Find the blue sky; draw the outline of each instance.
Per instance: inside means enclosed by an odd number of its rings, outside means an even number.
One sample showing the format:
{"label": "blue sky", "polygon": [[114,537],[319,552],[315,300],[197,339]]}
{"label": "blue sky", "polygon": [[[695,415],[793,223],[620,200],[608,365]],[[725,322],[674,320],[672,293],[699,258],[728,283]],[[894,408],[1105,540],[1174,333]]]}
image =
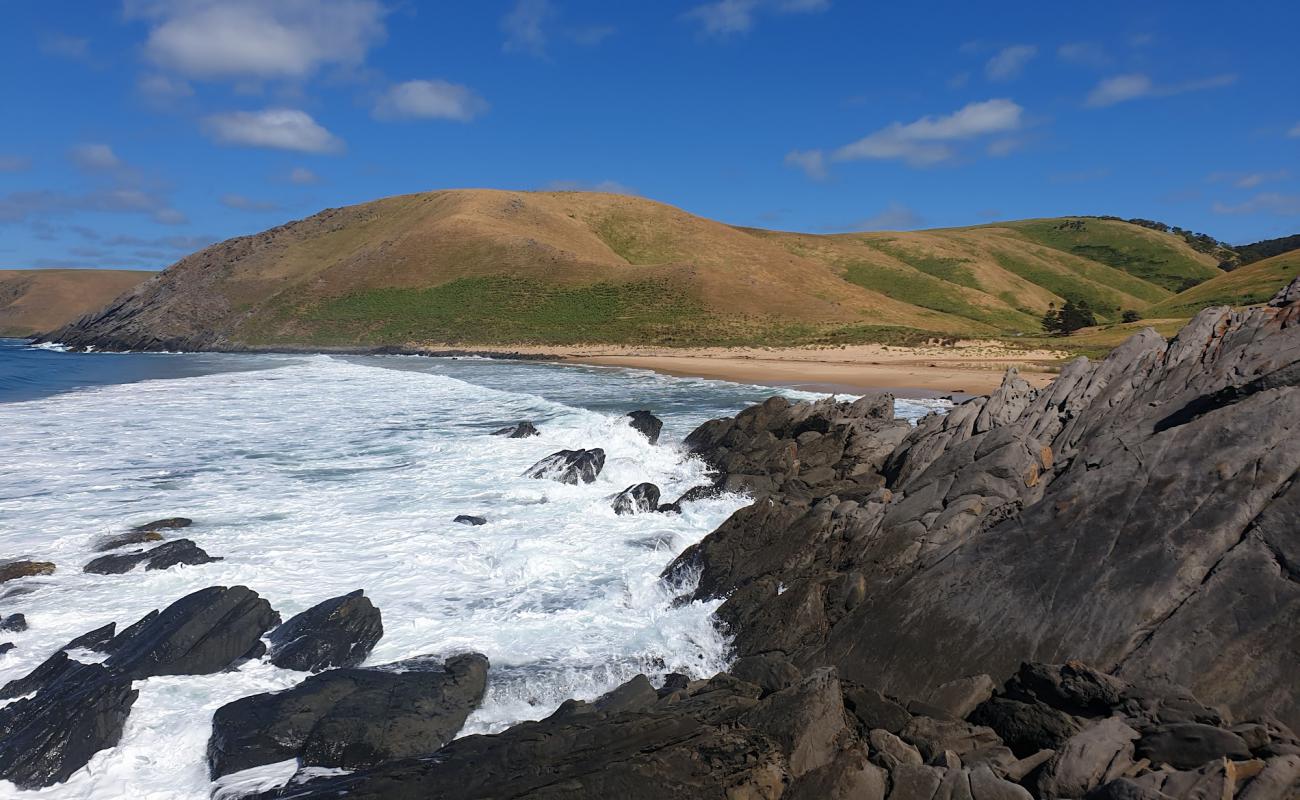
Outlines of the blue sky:
{"label": "blue sky", "polygon": [[205,242],[260,230],[319,210],[398,193],[456,187],[599,189],[632,192],[731,223],[813,232],[951,226],[1036,216],[1110,214],[1158,219],[1239,243],[1300,232],[1300,4],[1290,2],[1000,3],[872,3],[843,0],[723,0],[712,2],[581,2],[577,0],[511,0],[437,4],[398,0],[6,0],[0,4],[0,84],[6,121],[0,128],[0,267],[162,267]]}

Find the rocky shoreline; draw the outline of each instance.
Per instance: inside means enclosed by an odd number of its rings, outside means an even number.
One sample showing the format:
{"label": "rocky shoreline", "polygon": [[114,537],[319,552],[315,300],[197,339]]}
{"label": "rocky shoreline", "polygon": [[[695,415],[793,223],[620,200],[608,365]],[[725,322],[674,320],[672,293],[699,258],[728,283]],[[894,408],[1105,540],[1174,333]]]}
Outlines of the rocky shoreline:
{"label": "rocky shoreline", "polygon": [[[724,598],[717,615],[735,643],[733,667],[704,681],[672,674],[658,687],[641,675],[593,702],[570,700],[549,717],[492,734],[453,738],[482,696],[490,665],[479,653],[358,668],[383,632],[380,612],[359,592],[328,600],[282,624],[269,602],[242,586],[202,589],[122,630],[93,631],[60,649],[30,675],[0,689],[13,702],[0,708],[0,776],[28,789],[57,783],[118,740],[136,695],[131,681],[154,675],[210,674],[258,657],[315,674],[289,690],[237,700],[217,711],[208,754],[212,777],[296,757],[304,773],[281,788],[221,795],[264,798],[826,798],[880,800],[1017,800],[1023,798],[1292,800],[1300,795],[1300,695],[1300,446],[1300,278],[1262,308],[1205,310],[1169,343],[1151,331],[1136,335],[1101,362],[1075,361],[1046,389],[1033,389],[1011,370],[997,391],[911,425],[893,418],[892,397],[794,403],[778,398],[701,426],[686,438],[686,447],[716,470],[716,483],[660,506],[657,486],[633,485],[613,501],[627,513],[670,513],[708,491],[747,490],[755,500],[667,567],[663,580],[683,588],[679,602]],[[602,450],[557,452],[529,470],[537,478],[589,483],[604,465]],[[32,563],[0,566],[0,582],[55,568]],[[633,416],[633,424],[652,440],[659,433],[652,416]],[[81,663],[69,649],[105,652],[102,663]],[[150,550],[111,564],[154,566]],[[157,569],[178,563],[168,550]],[[349,771],[316,778],[321,767]]]}

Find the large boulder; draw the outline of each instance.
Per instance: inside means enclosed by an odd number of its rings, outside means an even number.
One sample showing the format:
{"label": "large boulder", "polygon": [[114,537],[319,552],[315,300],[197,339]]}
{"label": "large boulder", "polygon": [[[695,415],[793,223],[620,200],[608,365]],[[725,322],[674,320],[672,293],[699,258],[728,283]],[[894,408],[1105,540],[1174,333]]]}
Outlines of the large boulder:
{"label": "large boulder", "polygon": [[119,741],[129,712],[138,694],[128,677],[115,674],[101,665],[72,663],[32,696],[0,707],[0,779],[7,780],[24,789],[37,789],[65,781],[100,751],[113,746]]}
{"label": "large boulder", "polygon": [[356,590],[346,595],[330,599],[296,615],[274,630],[270,636],[270,661],[281,668],[313,672],[331,668],[356,666],[365,659],[383,634],[381,612],[363,594],[363,590]]}
{"label": "large boulder", "polygon": [[198,565],[222,560],[222,558],[211,556],[189,539],[179,539],[167,542],[152,549],[123,554],[105,555],[92,560],[84,566],[83,571],[88,573],[103,574],[122,574],[130,571],[143,563],[146,570],[159,570],[182,564],[189,565]]}
{"label": "large boulder", "polygon": [[96,552],[105,552],[127,546],[151,543],[164,540],[163,536],[158,530],[134,530],[121,534],[110,536],[101,540],[94,548]]}
{"label": "large boulder", "polygon": [[663,425],[662,421],[648,410],[638,410],[626,414],[632,428],[647,438],[650,444],[657,444]]}
{"label": "large boulder", "polygon": [[170,530],[174,530],[188,527],[193,524],[192,519],[183,517],[173,517],[169,518],[159,519],[137,525],[130,529],[134,532],[140,532]]}
{"label": "large boulder", "polygon": [[246,697],[219,708],[213,717],[213,732],[207,749],[211,777],[298,757],[304,765],[355,769],[373,766],[389,760],[433,753],[453,738],[482,699],[486,686],[487,658],[477,653],[450,658],[441,669],[415,668],[399,672],[403,665],[394,665],[395,669],[335,669],[315,675],[289,690]]}
{"label": "large boulder", "polygon": [[592,483],[601,472],[605,462],[604,449],[594,448],[593,449],[561,450],[537,462],[524,473],[525,477],[554,480],[563,483],[574,485],[581,483]]}
{"label": "large boulder", "polygon": [[48,575],[55,571],[54,563],[26,560],[11,560],[0,562],[0,584],[25,577]]}
{"label": "large boulder", "polygon": [[107,646],[113,654],[103,663],[113,672],[137,679],[160,675],[209,674],[223,670],[247,658],[259,657],[266,651],[260,637],[280,622],[279,615],[255,592],[243,586],[226,587],[214,586],[187,595],[160,612],[152,612],[117,635]]}
{"label": "large boulder", "polygon": [[616,515],[624,515],[653,512],[659,509],[660,488],[652,483],[641,483],[626,488],[613,499],[612,507]]}

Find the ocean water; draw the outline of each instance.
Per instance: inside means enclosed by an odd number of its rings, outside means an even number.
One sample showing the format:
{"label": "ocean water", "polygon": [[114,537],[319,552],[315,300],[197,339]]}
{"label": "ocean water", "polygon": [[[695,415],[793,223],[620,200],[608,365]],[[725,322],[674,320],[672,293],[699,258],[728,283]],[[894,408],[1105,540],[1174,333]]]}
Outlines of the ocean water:
{"label": "ocean water", "polygon": [[[698,423],[742,408],[781,390],[620,369],[469,359],[305,355],[71,354],[3,340],[0,351],[0,558],[46,559],[59,565],[55,574],[0,587],[0,614],[25,613],[30,630],[0,637],[18,646],[0,658],[0,683],[25,675],[70,638],[114,620],[122,627],[198,588],[245,584],[266,598],[286,618],[322,600],[361,588],[382,611],[385,633],[366,663],[479,650],[492,660],[487,698],[461,733],[489,732],[547,715],[567,697],[592,698],[642,671],[655,679],[675,670],[703,678],[727,666],[729,645],[712,624],[713,602],[671,608],[672,590],[657,579],[666,564],[748,501],[737,494],[688,505],[682,515],[614,516],[609,497],[630,484],[648,480],[662,486],[666,501],[709,478],[703,464],[684,455],[678,443]],[[255,662],[230,673],[142,680],[120,745],[102,752],[64,784],[28,793],[0,781],[0,795],[39,798],[209,798],[204,754],[213,710],[237,697],[294,686],[305,675]],[[82,573],[100,538],[169,515],[191,517],[196,524],[167,538],[189,537],[221,562],[112,576]],[[576,487],[520,477],[527,467],[557,449],[603,446],[608,464],[596,483]],[[648,407],[666,422],[660,446],[653,446],[629,428],[622,414]],[[287,763],[228,777],[223,787],[264,785],[286,780],[294,765]],[[537,423],[541,437],[508,441],[489,432],[524,418]],[[898,401],[898,412],[913,419],[947,405],[938,400]],[[451,522],[459,513],[487,516],[489,524],[474,528]],[[17,585],[37,591],[4,598]],[[794,399],[819,395],[783,390]]]}

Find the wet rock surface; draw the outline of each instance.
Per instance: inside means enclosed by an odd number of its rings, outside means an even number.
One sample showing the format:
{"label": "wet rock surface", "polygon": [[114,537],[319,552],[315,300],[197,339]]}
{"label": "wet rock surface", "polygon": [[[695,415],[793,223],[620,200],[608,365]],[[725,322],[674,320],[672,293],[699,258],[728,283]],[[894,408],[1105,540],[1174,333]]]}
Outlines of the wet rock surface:
{"label": "wet rock surface", "polygon": [[179,565],[197,565],[223,560],[219,557],[213,557],[189,539],[178,539],[163,544],[149,550],[120,554],[115,554],[98,557],[85,565],[82,571],[97,574],[124,574],[143,564],[146,570],[166,569]]}
{"label": "wet rock surface", "polygon": [[574,485],[593,482],[603,469],[605,461],[604,449],[594,448],[593,449],[561,450],[541,460],[527,470],[524,475],[531,478],[556,480],[562,483]]}
{"label": "wet rock surface", "polygon": [[383,634],[382,614],[359,589],[346,595],[325,601],[291,618],[270,634],[270,661],[281,668],[305,671],[317,671],[328,668],[357,666],[365,659]]}
{"label": "wet rock surface", "polygon": [[641,483],[626,488],[615,497],[611,505],[615,513],[619,515],[646,513],[657,511],[659,507],[660,491],[659,487],[652,483]]}
{"label": "wet rock surface", "polygon": [[472,526],[486,525],[487,519],[483,517],[470,515],[458,515],[452,521],[456,523]]}
{"label": "wet rock surface", "polygon": [[437,751],[459,731],[469,713],[481,702],[486,686],[488,659],[478,653],[449,658],[440,670],[335,669],[321,673],[286,691],[243,698],[217,709],[207,753],[212,777],[258,766],[298,757],[304,766],[358,769],[400,758]]}
{"label": "wet rock surface", "polygon": [[128,714],[138,694],[127,677],[112,672],[99,665],[72,662],[48,680],[33,697],[17,700],[0,708],[0,779],[11,781],[22,789],[35,789],[64,781],[87,763],[94,754],[117,743],[120,739]]}
{"label": "wet rock surface", "polygon": [[26,577],[49,575],[55,571],[54,563],[26,560],[11,560],[0,562],[0,584]]}
{"label": "wet rock surface", "polygon": [[638,410],[626,414],[632,428],[646,437],[650,444],[657,444],[663,425],[662,421],[648,410]]}
{"label": "wet rock surface", "polygon": [[524,421],[513,426],[509,426],[493,431],[493,435],[514,439],[523,438],[527,438],[540,435],[540,433],[531,421]]}
{"label": "wet rock surface", "polygon": [[104,663],[111,671],[137,679],[160,675],[211,674],[227,668],[246,658],[260,657],[266,651],[260,637],[280,622],[279,616],[265,599],[244,586],[225,587],[217,586],[200,590],[178,600],[160,612],[153,612],[115,636],[106,646],[111,655]]}

